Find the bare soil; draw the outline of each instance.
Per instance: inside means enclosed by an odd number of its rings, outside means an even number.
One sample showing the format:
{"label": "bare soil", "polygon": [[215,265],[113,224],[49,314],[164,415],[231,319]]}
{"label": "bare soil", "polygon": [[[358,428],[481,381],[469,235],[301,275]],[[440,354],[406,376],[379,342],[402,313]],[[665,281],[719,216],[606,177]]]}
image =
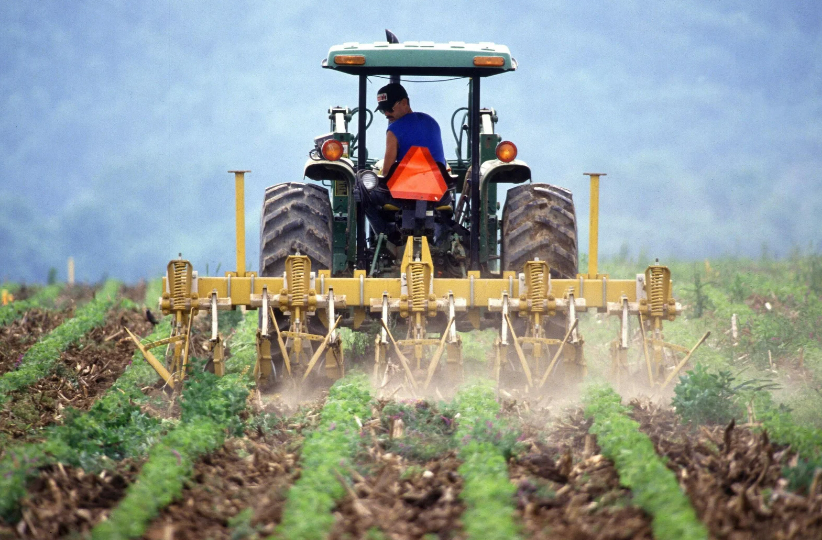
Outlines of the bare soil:
{"label": "bare soil", "polygon": [[68,307],[74,308],[77,305],[85,303],[93,299],[96,292],[102,284],[84,284],[80,283],[64,287],[55,302],[55,305],[64,309]]}
{"label": "bare soil", "polygon": [[372,448],[370,454],[372,459],[373,473],[365,477],[353,472],[353,487],[344,482],[349,492],[335,509],[336,523],[329,537],[334,540],[352,538],[364,538],[371,527],[376,527],[392,539],[419,539],[428,533],[437,537],[460,538],[458,531],[462,528],[459,519],[465,508],[464,503],[458,498],[464,482],[457,472],[460,461],[451,453],[425,463],[422,467],[409,470],[409,462],[401,457]]}

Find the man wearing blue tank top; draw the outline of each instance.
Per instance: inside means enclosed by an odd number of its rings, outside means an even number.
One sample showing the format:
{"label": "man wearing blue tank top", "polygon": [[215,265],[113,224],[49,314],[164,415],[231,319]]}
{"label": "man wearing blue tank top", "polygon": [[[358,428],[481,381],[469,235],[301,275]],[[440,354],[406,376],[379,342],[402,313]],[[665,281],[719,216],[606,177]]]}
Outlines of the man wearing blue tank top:
{"label": "man wearing blue tank top", "polygon": [[[377,96],[378,105],[376,111],[382,112],[389,121],[386,136],[386,150],[381,175],[388,175],[396,164],[401,161],[409,149],[414,146],[424,147],[428,149],[434,161],[446,165],[439,124],[428,114],[411,111],[407,91],[399,83],[391,83],[380,89]],[[367,190],[362,183],[358,182],[356,187],[358,200],[362,202],[364,211],[375,230],[388,234],[389,241],[395,243],[400,242],[399,229],[392,225],[395,216],[386,217],[382,212],[388,203],[396,204],[387,186],[383,183]],[[439,204],[451,204],[450,192],[447,192]]]}
{"label": "man wearing blue tank top", "polygon": [[427,114],[412,111],[407,92],[401,84],[392,83],[380,88],[377,97],[378,105],[376,110],[383,113],[389,121],[386,137],[386,150],[383,165],[383,174],[387,174],[395,163],[401,161],[409,149],[413,146],[427,147],[436,162],[446,164],[442,143],[440,127],[434,118]]}

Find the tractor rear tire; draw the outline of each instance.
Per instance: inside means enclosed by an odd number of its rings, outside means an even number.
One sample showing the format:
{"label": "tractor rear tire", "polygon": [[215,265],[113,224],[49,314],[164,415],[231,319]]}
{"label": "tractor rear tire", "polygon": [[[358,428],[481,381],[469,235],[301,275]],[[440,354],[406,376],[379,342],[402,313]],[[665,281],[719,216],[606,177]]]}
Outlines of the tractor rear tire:
{"label": "tractor rear tire", "polygon": [[[309,257],[312,272],[330,269],[332,264],[332,236],[333,214],[328,191],[320,185],[297,182],[277,184],[266,189],[261,215],[260,240],[260,277],[281,277],[286,269],[286,258],[298,252]],[[276,374],[275,386],[281,381],[286,368],[275,335],[271,336],[272,363]],[[309,332],[315,334],[325,334],[326,330],[317,315],[309,319]],[[278,316],[280,332],[289,330],[287,317]],[[324,361],[314,367],[313,374],[323,373]],[[268,291],[275,294],[280,291]]]}
{"label": "tractor rear tire", "polygon": [[260,276],[267,277],[282,276],[285,269],[286,258],[299,252],[309,257],[312,271],[331,269],[332,259],[332,234],[333,216],[328,191],[320,185],[296,182],[273,185],[266,189],[261,216],[260,257]]}
{"label": "tractor rear tire", "polygon": [[525,184],[510,189],[503,209],[502,222],[502,257],[503,269],[524,272],[525,263],[537,259],[548,262],[552,278],[569,279],[575,278],[578,272],[578,255],[577,232],[575,210],[571,192],[563,188],[547,184]]}

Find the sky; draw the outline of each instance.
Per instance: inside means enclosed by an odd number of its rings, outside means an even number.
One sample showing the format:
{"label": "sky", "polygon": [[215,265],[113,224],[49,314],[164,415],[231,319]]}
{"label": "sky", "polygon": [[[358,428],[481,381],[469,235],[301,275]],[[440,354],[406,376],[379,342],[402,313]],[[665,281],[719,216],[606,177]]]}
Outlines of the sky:
{"label": "sky", "polygon": [[[531,165],[533,180],[571,188],[577,207],[580,252],[587,252],[589,189],[584,172],[601,172],[600,255],[624,253],[648,259],[783,256],[794,250],[822,253],[822,7],[818,1],[670,1],[488,2],[484,1],[361,3],[250,1],[7,1],[0,3],[0,280],[43,282],[52,266],[64,280],[67,257],[75,257],[78,281],[96,281],[108,275],[129,282],[160,275],[178,252],[211,275],[234,268],[234,170],[252,170],[246,178],[246,227],[249,270],[257,269],[260,209],[264,187],[284,181],[300,181],[313,138],[328,131],[327,108],[336,105],[357,107],[357,79],[319,66],[334,43],[383,41],[386,27],[405,40],[492,42],[508,45],[520,69],[484,81],[481,106],[497,109],[497,132],[518,146],[519,158]],[[408,85],[414,109],[432,114],[442,125],[446,154],[454,149],[447,125],[453,110],[467,102],[465,81]],[[377,117],[369,132],[371,153],[382,155],[385,120]],[[374,78],[369,85],[369,107],[376,107],[376,90],[385,82]]]}

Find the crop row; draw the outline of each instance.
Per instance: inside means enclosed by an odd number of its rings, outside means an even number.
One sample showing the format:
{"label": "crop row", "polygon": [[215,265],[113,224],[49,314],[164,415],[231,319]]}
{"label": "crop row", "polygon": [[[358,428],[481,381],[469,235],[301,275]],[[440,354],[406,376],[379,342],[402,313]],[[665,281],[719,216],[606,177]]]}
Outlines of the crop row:
{"label": "crop row", "polygon": [[[156,372],[144,361],[141,353],[136,350],[131,364],[104,396],[95,402],[88,412],[67,411],[64,425],[50,427],[44,432],[45,442],[24,444],[9,448],[0,462],[0,517],[10,522],[18,518],[18,502],[24,494],[27,480],[36,475],[39,468],[49,463],[58,462],[81,467],[90,472],[98,471],[126,457],[144,454],[165,427],[160,421],[142,412],[140,407],[148,398],[139,389],[157,380]],[[170,330],[170,319],[166,317],[144,341],[150,341],[167,337]]]}
{"label": "crop row", "polygon": [[338,475],[349,475],[347,471],[360,440],[361,423],[371,417],[372,398],[367,378],[362,375],[350,375],[338,381],[332,386],[322,411],[319,425],[305,438],[300,461],[302,472],[299,479],[288,492],[283,519],[278,531],[282,538],[307,540],[326,537],[334,525],[333,509],[337,501],[341,500],[345,494],[345,490],[338,480]]}
{"label": "crop row", "polygon": [[652,441],[639,430],[639,424],[628,416],[629,409],[621,404],[621,397],[610,386],[589,387],[585,397],[585,414],[594,421],[589,431],[595,435],[604,455],[613,461],[620,477],[620,482],[632,490],[634,501],[653,517],[653,530],[655,538],[677,540],[704,539],[708,537],[705,527],[698,519],[688,499],[681,491],[675,476],[665,465],[655,451]]}
{"label": "crop row", "polygon": [[486,384],[475,384],[459,392],[454,400],[459,414],[459,423],[455,436],[460,442],[459,457],[463,462],[458,471],[464,477],[464,486],[461,495],[467,506],[463,520],[466,533],[470,538],[501,539],[519,538],[519,530],[514,521],[514,494],[517,488],[509,481],[507,462],[514,450],[518,434],[499,419],[500,408],[492,388]]}
{"label": "crop row", "polygon": [[75,316],[63,323],[34,345],[26,352],[18,369],[4,374],[0,379],[0,403],[9,399],[8,393],[27,387],[48,374],[59,358],[61,353],[92,329],[104,324],[106,314],[115,304],[120,286],[118,282],[111,280],[106,282],[91,302],[77,309]]}
{"label": "crop row", "polygon": [[248,312],[232,342],[234,349],[229,373],[220,378],[210,373],[195,368],[186,383],[181,398],[181,421],[166,433],[158,443],[153,446],[135,482],[128,488],[126,496],[112,513],[109,519],[97,525],[92,532],[92,538],[132,538],[141,536],[152,519],[182,492],[184,482],[191,476],[197,457],[221,447],[227,433],[237,435],[242,431],[241,412],[245,409],[248,393],[253,381],[251,369],[255,360],[255,335],[257,324],[256,312]]}
{"label": "crop row", "polygon": [[[79,467],[91,472],[99,471],[126,457],[144,455],[165,427],[159,420],[143,413],[140,407],[149,398],[139,389],[154,383],[158,378],[157,374],[144,359],[140,351],[136,350],[128,367],[107,392],[85,413],[70,409],[66,411],[64,424],[46,429],[41,435],[45,438],[44,442],[23,444],[7,449],[0,462],[0,517],[10,522],[18,518],[18,502],[25,492],[26,482],[37,474],[39,468],[49,463],[59,462]],[[154,341],[169,336],[171,318],[164,318],[142,342]]]}

